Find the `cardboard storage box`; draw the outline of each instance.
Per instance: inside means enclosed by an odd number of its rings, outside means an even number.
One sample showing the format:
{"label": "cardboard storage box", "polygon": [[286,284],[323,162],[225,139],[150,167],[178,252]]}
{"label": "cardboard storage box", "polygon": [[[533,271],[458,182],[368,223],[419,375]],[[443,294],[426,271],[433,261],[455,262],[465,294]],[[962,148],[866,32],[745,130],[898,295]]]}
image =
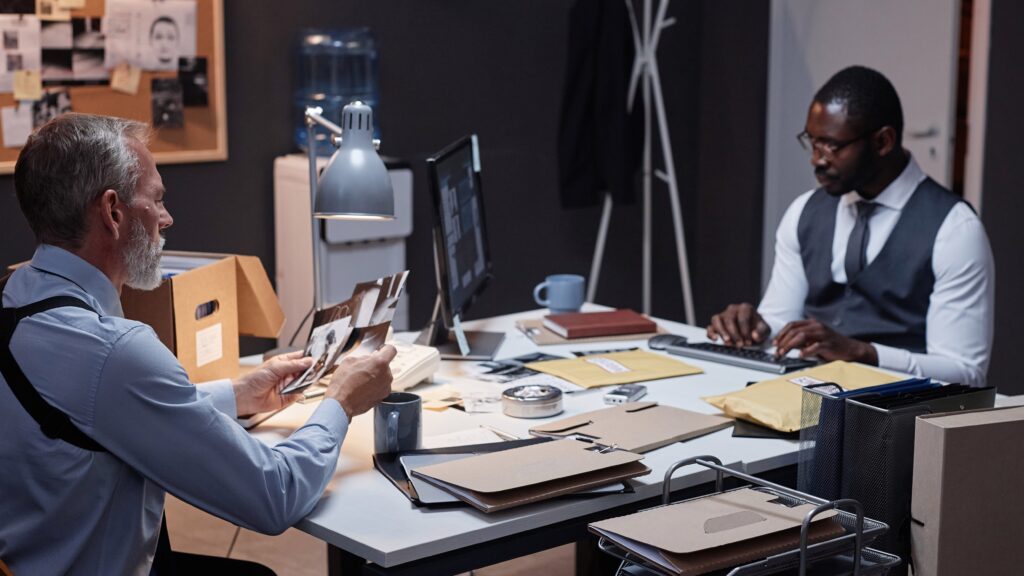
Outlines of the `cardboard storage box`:
{"label": "cardboard storage box", "polygon": [[1020,527],[1024,512],[1024,462],[1019,449],[1024,433],[1024,406],[922,416],[916,419],[912,502],[911,545],[915,576],[937,576],[979,574],[989,576],[1021,574],[1024,563],[1024,548],[1021,544]]}
{"label": "cardboard storage box", "polygon": [[238,373],[239,349],[239,335],[276,338],[284,322],[284,314],[260,260],[253,256],[188,252],[164,251],[164,270],[178,266],[181,270],[168,278],[154,291],[140,291],[125,287],[121,298],[126,318],[142,321],[152,326],[163,343],[175,354],[194,382],[233,377]]}

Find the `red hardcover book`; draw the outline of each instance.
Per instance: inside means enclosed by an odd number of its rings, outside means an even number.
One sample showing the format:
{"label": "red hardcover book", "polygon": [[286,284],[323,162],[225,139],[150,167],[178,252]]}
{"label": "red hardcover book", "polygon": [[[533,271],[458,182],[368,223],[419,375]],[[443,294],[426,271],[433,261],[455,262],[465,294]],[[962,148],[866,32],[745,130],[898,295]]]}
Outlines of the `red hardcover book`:
{"label": "red hardcover book", "polygon": [[567,339],[634,334],[652,333],[657,331],[657,326],[655,322],[629,309],[621,309],[613,311],[569,313],[545,316],[544,326],[548,329],[562,337]]}

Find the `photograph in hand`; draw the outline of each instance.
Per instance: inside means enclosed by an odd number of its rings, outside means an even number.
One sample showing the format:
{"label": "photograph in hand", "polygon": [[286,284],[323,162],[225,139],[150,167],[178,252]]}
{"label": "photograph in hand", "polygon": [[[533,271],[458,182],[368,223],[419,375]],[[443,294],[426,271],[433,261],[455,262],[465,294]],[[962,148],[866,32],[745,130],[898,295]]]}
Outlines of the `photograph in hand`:
{"label": "photograph in hand", "polygon": [[340,363],[347,357],[363,357],[371,354],[385,345],[397,303],[405,286],[408,270],[395,275],[357,284],[350,299],[315,312],[309,341],[305,347],[304,356],[316,359],[312,366],[282,389],[281,394],[295,393],[320,382],[323,378],[332,374]]}
{"label": "photograph in hand", "polygon": [[313,328],[309,342],[306,347],[304,356],[315,358],[314,364],[282,390],[282,394],[293,393],[318,381],[329,373],[334,366],[337,357],[348,341],[352,331],[350,324],[351,317],[346,317]]}

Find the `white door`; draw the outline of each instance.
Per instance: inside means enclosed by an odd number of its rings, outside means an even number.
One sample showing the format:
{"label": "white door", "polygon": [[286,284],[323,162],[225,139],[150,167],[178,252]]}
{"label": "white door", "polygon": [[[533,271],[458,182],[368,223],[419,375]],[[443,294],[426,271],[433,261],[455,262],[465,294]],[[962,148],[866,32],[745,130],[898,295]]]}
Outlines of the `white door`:
{"label": "white door", "polygon": [[764,244],[762,284],[767,285],[774,256],[775,230],[787,206],[796,196],[816,186],[808,155],[794,138],[803,129],[810,100],[816,90],[834,73],[849,65],[860,64],[879,70],[891,80],[900,96],[904,114],[904,144],[927,174],[948,187],[952,180],[960,0],[772,0],[765,179]]}

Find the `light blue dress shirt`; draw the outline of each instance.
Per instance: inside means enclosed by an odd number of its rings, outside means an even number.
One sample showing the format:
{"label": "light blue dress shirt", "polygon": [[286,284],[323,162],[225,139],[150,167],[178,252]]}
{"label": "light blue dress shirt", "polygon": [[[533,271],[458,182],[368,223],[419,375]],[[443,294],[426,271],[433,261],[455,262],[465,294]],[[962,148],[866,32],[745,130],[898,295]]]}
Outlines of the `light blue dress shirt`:
{"label": "light blue dress shirt", "polygon": [[229,380],[193,387],[181,365],[147,325],[124,319],[117,292],[103,272],[60,247],[41,245],[29,265],[13,273],[2,296],[3,307],[20,307],[55,295],[73,295],[94,307],[101,316],[78,308],[55,309],[21,320],[11,342],[12,353],[33,386],[50,404],[67,414],[75,425],[110,452],[91,452],[45,436],[0,377],[0,557],[18,574],[149,574],[163,514],[165,490],[185,501],[236,524],[264,533],[280,533],[311,511],[335,470],[340,446],[348,427],[348,418],[337,402],[323,401],[306,424],[287,439],[272,448],[253,438],[235,420],[235,400]]}

